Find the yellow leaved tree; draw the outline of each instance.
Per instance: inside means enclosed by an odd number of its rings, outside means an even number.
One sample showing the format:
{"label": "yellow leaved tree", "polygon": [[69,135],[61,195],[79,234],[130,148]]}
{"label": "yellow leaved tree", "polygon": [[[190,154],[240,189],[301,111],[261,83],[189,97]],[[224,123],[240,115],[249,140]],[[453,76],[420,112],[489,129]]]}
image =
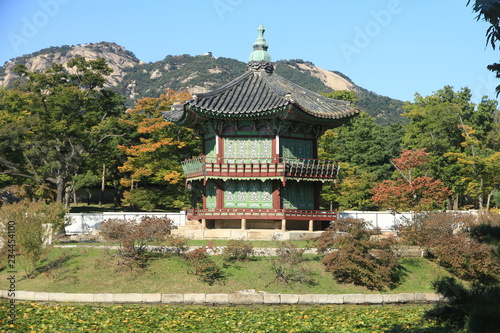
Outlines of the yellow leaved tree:
{"label": "yellow leaved tree", "polygon": [[199,154],[199,141],[194,132],[190,129],[178,126],[173,123],[164,120],[162,113],[170,110],[172,104],[181,103],[191,98],[190,94],[185,90],[180,92],[169,90],[157,98],[149,97],[138,100],[134,108],[128,111],[127,115],[123,121],[130,129],[132,133],[130,141],[118,147],[127,155],[127,161],[118,169],[125,175],[121,180],[121,184],[130,190],[124,191],[124,203],[136,208],[149,210],[157,208],[170,209],[179,209],[188,206],[189,198],[184,187],[184,180],[180,161]]}

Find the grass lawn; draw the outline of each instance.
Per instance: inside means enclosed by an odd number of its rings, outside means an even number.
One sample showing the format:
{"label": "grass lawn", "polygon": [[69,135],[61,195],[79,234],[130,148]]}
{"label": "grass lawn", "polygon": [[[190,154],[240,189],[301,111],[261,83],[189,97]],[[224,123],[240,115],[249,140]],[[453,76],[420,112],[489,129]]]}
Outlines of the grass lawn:
{"label": "grass lawn", "polygon": [[[30,279],[24,277],[27,264],[23,257],[18,256],[16,264],[17,290],[53,292],[86,293],[228,293],[249,289],[254,289],[271,293],[353,294],[364,293],[380,293],[352,285],[341,285],[334,282],[330,273],[325,272],[319,255],[307,255],[305,264],[312,270],[315,284],[285,284],[275,282],[269,258],[263,257],[256,257],[244,262],[232,263],[223,268],[224,280],[211,286],[198,280],[197,276],[188,274],[189,263],[176,255],[151,254],[147,268],[143,269],[136,268],[132,270],[116,264],[116,258],[112,257],[113,251],[93,248],[52,248],[47,258],[37,265],[37,277]],[[437,277],[449,274],[433,262],[422,258],[402,258],[400,262],[406,272],[403,282],[396,288],[384,293],[433,292],[431,284]],[[0,271],[0,289],[8,290],[7,270]],[[221,267],[224,263],[221,257],[214,257]]]}

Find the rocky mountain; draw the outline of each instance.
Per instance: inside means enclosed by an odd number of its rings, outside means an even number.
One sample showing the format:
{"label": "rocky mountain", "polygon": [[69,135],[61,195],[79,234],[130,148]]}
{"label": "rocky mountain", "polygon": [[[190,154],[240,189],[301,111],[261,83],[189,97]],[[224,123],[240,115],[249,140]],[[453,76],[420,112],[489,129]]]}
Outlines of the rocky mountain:
{"label": "rocky mountain", "polygon": [[[223,57],[216,58],[211,53],[196,56],[186,55],[175,56],[169,55],[157,62],[145,63],[139,60],[134,54],[123,47],[113,43],[102,42],[73,46],[51,47],[37,52],[10,60],[0,67],[0,86],[8,87],[15,83],[16,76],[12,71],[15,65],[22,63],[26,65],[29,71],[42,71],[49,67],[52,62],[63,64],[74,57],[84,57],[91,60],[103,57],[113,69],[113,73],[107,80],[107,86],[121,93],[127,97],[127,103],[131,107],[137,99],[144,97],[156,97],[168,89],[178,90],[186,89],[193,94],[210,91],[221,86],[244,73],[246,64],[237,60]],[[276,73],[299,85],[319,93],[327,93],[333,90],[351,90],[356,92],[358,106],[366,111],[381,124],[397,123],[405,121],[400,115],[403,102],[386,97],[378,95],[354,84],[349,78],[340,72],[330,71],[317,67],[313,63],[301,60],[280,60],[275,63],[275,69]]]}
{"label": "rocky mountain", "polygon": [[24,63],[29,71],[43,71],[49,67],[54,62],[60,64],[64,64],[72,58],[79,57],[84,57],[89,60],[93,60],[101,57],[105,59],[110,67],[113,68],[113,73],[107,78],[107,84],[112,87],[117,86],[123,79],[126,70],[144,64],[131,52],[126,50],[125,48],[114,43],[100,42],[74,46],[64,46],[47,48],[31,54],[18,57],[6,63],[0,69],[0,86],[9,86],[16,79],[16,75],[12,71],[15,65],[20,63]]}

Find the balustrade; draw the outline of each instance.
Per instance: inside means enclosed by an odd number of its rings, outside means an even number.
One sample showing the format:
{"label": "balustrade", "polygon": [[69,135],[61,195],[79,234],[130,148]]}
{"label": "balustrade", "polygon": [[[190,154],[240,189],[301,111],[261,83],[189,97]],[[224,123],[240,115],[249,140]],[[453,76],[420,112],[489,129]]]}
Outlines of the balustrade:
{"label": "balustrade", "polygon": [[313,159],[295,158],[282,157],[278,158],[217,158],[202,156],[194,159],[183,161],[182,166],[187,178],[194,178],[204,176],[239,177],[290,177],[305,178],[336,179],[339,169],[338,162],[334,161]]}
{"label": "balustrade", "polygon": [[338,213],[333,211],[317,210],[287,209],[230,209],[227,208],[223,209],[187,209],[187,217],[190,219],[239,219],[243,218],[248,219],[275,219],[302,220],[329,221],[336,220]]}

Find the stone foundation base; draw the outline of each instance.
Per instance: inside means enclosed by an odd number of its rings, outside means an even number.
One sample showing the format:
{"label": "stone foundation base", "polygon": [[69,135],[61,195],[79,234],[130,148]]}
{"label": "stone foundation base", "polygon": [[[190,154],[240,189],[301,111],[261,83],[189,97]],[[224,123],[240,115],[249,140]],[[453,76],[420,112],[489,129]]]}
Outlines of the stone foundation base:
{"label": "stone foundation base", "polygon": [[323,231],[284,231],[272,229],[250,229],[246,230],[238,229],[216,229],[196,230],[178,229],[172,231],[172,234],[182,236],[191,239],[237,239],[260,240],[303,240],[312,239],[320,236]]}

